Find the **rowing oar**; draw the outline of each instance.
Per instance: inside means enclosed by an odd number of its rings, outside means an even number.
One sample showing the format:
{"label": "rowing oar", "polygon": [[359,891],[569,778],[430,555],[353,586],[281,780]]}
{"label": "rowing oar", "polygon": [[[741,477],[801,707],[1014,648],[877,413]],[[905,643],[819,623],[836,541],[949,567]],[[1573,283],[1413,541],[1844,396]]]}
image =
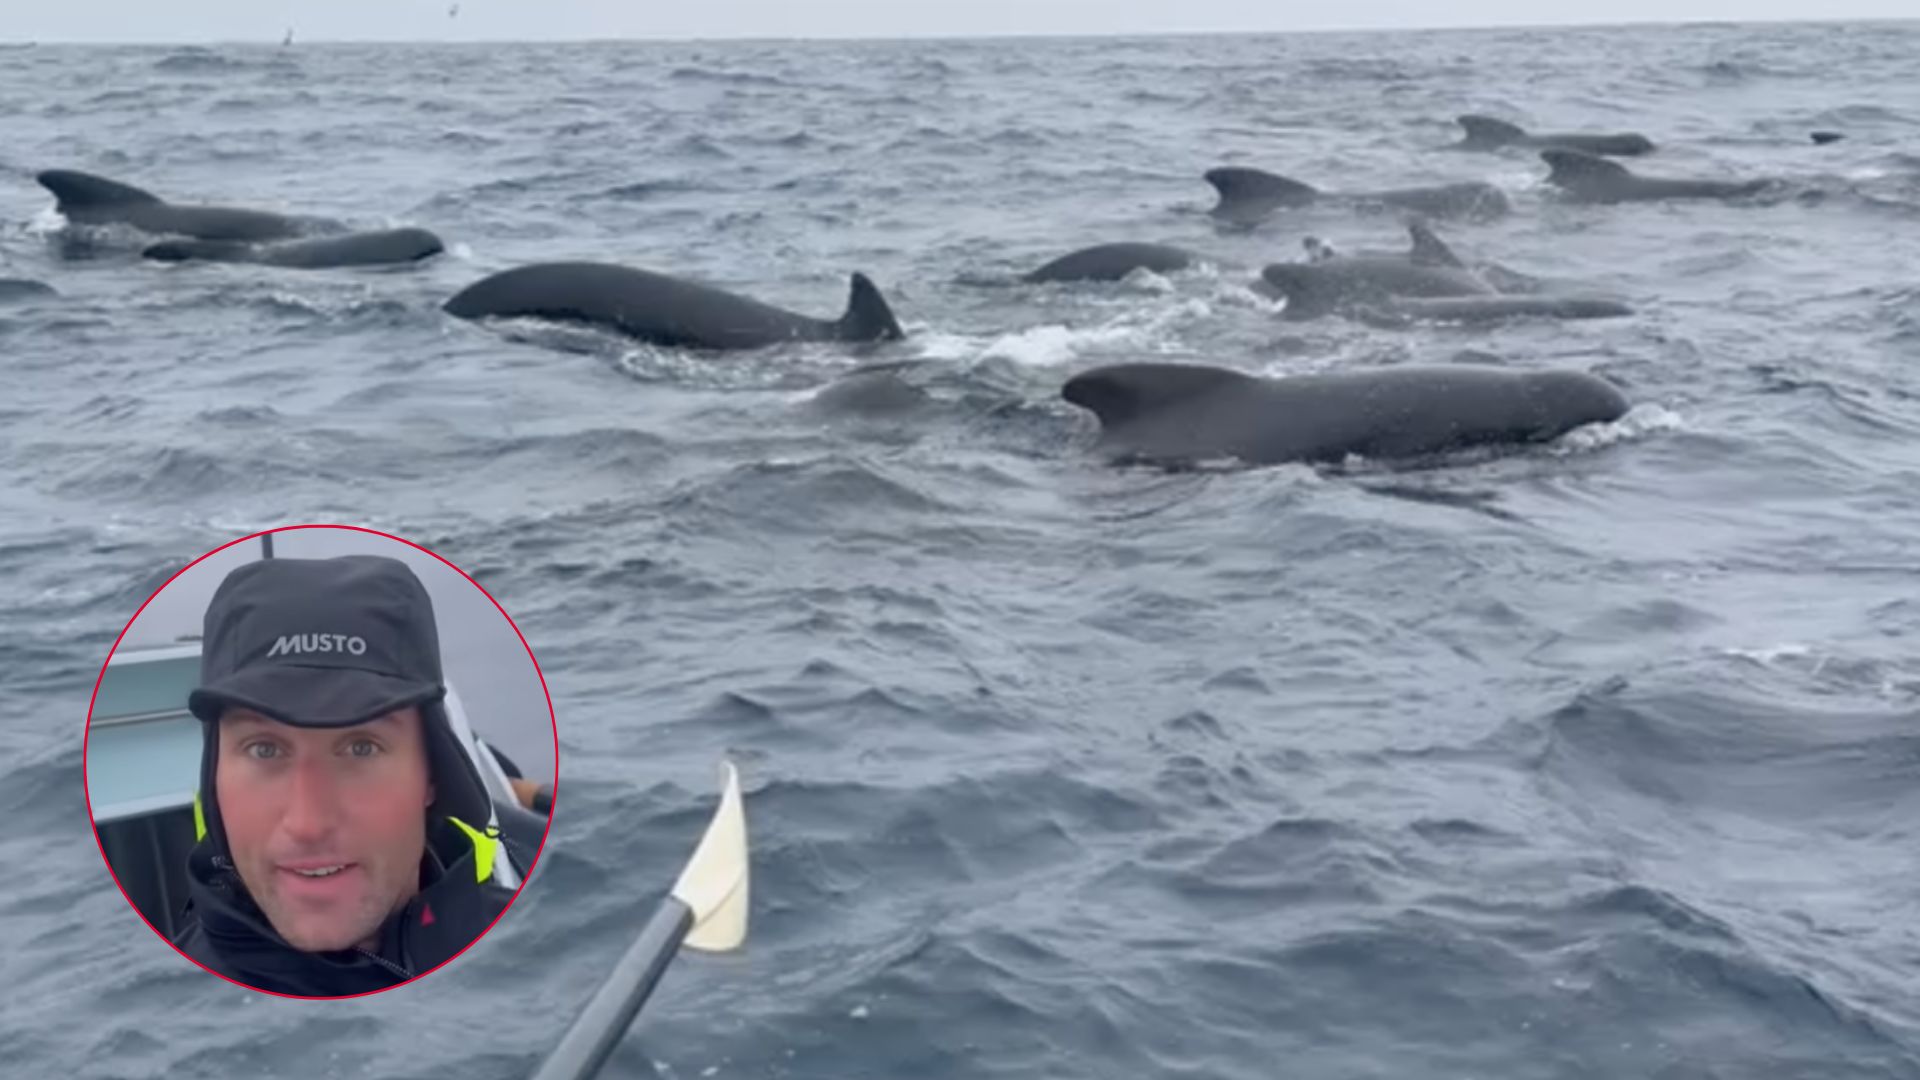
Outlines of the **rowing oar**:
{"label": "rowing oar", "polygon": [[737,771],[730,762],[723,762],[721,804],[670,894],[662,900],[640,934],[531,1080],[587,1080],[597,1074],[651,993],[682,944],[703,951],[728,951],[741,945],[747,930],[749,875],[746,829]]}

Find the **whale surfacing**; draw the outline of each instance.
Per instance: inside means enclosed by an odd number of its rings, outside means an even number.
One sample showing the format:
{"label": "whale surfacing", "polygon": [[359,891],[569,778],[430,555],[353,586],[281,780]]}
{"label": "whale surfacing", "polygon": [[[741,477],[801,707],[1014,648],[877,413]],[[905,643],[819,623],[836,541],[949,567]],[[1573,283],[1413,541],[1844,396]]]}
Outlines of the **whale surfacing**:
{"label": "whale surfacing", "polygon": [[256,264],[306,269],[382,265],[415,262],[443,252],[444,246],[438,237],[425,229],[406,228],[264,244],[253,244],[227,240],[168,240],[151,245],[141,252],[145,258],[166,262],[207,261]]}
{"label": "whale surfacing", "polygon": [[813,319],[711,286],[650,271],[608,264],[576,262],[536,264],[500,272],[474,283],[445,302],[442,309],[459,318],[532,317],[594,325],[660,346],[720,350],[754,349],[780,343],[802,341],[875,342],[901,339],[905,335],[878,289],[864,273],[853,273],[846,313],[834,320]]}
{"label": "whale surfacing", "polygon": [[1514,124],[1485,115],[1467,114],[1455,118],[1465,132],[1464,138],[1453,146],[1461,150],[1493,151],[1510,147],[1540,149],[1557,147],[1605,156],[1636,156],[1652,153],[1654,144],[1644,136],[1636,133],[1596,134],[1566,133],[1533,134]]}
{"label": "whale surfacing", "polygon": [[1225,165],[1208,170],[1202,177],[1217,191],[1218,201],[1210,212],[1213,216],[1237,225],[1254,224],[1278,210],[1331,201],[1361,206],[1387,206],[1435,217],[1449,217],[1485,220],[1507,214],[1512,207],[1503,190],[1485,182],[1469,182],[1358,192],[1327,192],[1297,180],[1255,168]]}
{"label": "whale surfacing", "polygon": [[51,286],[34,279],[0,277],[0,303],[15,302],[26,302],[56,297],[60,294]]}
{"label": "whale surfacing", "polygon": [[1399,326],[1415,321],[1480,324],[1522,319],[1582,320],[1625,317],[1633,314],[1632,308],[1622,302],[1599,297],[1547,295],[1485,295],[1450,297],[1393,297],[1374,305],[1360,307],[1354,313],[1364,321],[1383,326]]}
{"label": "whale surfacing", "polygon": [[1628,402],[1613,385],[1591,374],[1564,371],[1522,372],[1483,366],[1398,367],[1267,379],[1224,368],[1164,363],[1134,363],[1095,368],[1070,378],[1061,391],[1064,400],[1095,413],[1101,425],[1100,448],[1121,459],[1177,464],[1232,458],[1258,465],[1292,462],[1340,462],[1351,454],[1378,460],[1416,457],[1482,445],[1545,442],[1585,424],[1616,420],[1627,412]]}
{"label": "whale surfacing", "polygon": [[311,232],[337,230],[339,224],[321,219],[300,219],[266,211],[169,203],[140,188],[79,171],[56,169],[39,172],[36,180],[56,197],[56,209],[71,223],[85,225],[125,224],[149,233],[181,235],[203,240],[251,242],[292,238]]}
{"label": "whale surfacing", "polygon": [[1730,181],[1699,179],[1675,179],[1644,177],[1613,161],[1575,150],[1552,148],[1540,151],[1540,156],[1552,169],[1547,179],[1576,201],[1602,203],[1698,198],[1730,199],[1754,195],[1772,186],[1769,180]]}
{"label": "whale surfacing", "polygon": [[1300,263],[1276,263],[1265,266],[1253,288],[1266,295],[1287,300],[1283,317],[1292,321],[1306,320],[1398,297],[1466,297],[1493,294],[1497,290],[1467,266],[1424,222],[1416,219],[1408,224],[1411,244],[1406,253],[1340,254],[1315,237],[1306,239],[1311,261]]}
{"label": "whale surfacing", "polygon": [[1120,281],[1138,268],[1162,274],[1187,269],[1200,259],[1195,254],[1180,248],[1157,244],[1132,242],[1119,242],[1092,246],[1063,255],[1026,274],[1022,280],[1031,283],[1081,281]]}

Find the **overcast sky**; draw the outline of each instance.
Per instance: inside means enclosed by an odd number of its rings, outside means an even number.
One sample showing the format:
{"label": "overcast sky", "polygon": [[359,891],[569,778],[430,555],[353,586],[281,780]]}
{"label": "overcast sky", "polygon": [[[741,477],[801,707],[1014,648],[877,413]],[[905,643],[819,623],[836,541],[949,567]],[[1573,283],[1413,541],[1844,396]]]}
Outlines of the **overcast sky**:
{"label": "overcast sky", "polygon": [[1275,31],[1368,28],[1724,20],[1911,18],[1920,13],[1915,0],[1451,0],[1346,0],[1338,4],[1306,5],[1267,0],[825,0],[702,0],[670,4],[654,0],[458,0],[420,0],[59,0],[44,3],[10,0],[0,26],[0,41],[212,42],[241,40],[276,41],[291,27],[299,40],[532,40],[597,38],[838,37]]}

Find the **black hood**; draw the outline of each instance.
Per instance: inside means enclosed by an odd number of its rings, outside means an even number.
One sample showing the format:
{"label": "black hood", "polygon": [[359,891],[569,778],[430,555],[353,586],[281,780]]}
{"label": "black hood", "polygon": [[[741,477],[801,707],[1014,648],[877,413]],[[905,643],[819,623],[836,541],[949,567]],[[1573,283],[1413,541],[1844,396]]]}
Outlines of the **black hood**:
{"label": "black hood", "polygon": [[[510,857],[491,822],[492,802],[472,760],[460,751],[443,703],[421,706],[422,726],[435,798],[426,810],[426,850],[421,863],[420,893],[380,926],[378,946],[371,953],[358,949],[319,953],[299,951],[282,937],[250,896],[232,861],[216,796],[215,776],[218,754],[218,722],[204,723],[201,793],[196,799],[201,835],[188,857],[188,901],[184,928],[174,943],[192,959],[241,983],[276,993],[328,997],[365,993],[397,985],[444,963],[472,943],[508,905],[515,893],[492,880],[492,859]],[[458,820],[481,834],[478,839],[454,821]]]}
{"label": "black hood", "polygon": [[489,928],[512,899],[512,891],[478,879],[472,848],[448,863],[441,856],[465,844],[465,836],[449,824],[429,839],[429,849],[421,864],[421,891],[380,926],[376,947],[320,952],[299,951],[279,934],[246,891],[230,860],[203,841],[188,856],[188,919],[174,945],[196,961],[232,979],[268,992],[314,997],[339,997],[390,988],[429,971],[457,955]]}

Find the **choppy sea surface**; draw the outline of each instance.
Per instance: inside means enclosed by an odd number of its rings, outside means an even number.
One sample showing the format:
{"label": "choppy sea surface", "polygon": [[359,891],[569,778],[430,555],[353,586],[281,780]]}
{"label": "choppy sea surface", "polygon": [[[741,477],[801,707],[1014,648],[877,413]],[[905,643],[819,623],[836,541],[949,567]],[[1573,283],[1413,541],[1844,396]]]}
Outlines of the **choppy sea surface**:
{"label": "choppy sea surface", "polygon": [[[0,305],[0,859],[0,1072],[25,1076],[524,1077],[675,876],[712,806],[716,761],[741,763],[754,851],[754,929],[744,952],[679,960],[604,1075],[694,1077],[1920,1078],[1920,503],[1920,25],[1906,23],[1119,39],[806,43],[0,49],[0,275],[45,281],[60,295]],[[315,520],[363,524],[418,540],[476,576],[518,621],[544,668],[561,724],[561,801],[543,865],[502,926],[448,970],[387,995],[332,1004],[271,999],[211,979],[152,936],[113,887],[88,831],[80,737],[94,675],[133,608],[186,561],[251,529]],[[1627,418],[1541,446],[1415,463],[1172,471],[1107,464],[1058,386],[1085,367],[1140,358],[1217,364],[1272,376],[1459,358],[1529,369],[1595,370],[1636,403]],[[1630,300],[1633,319],[1468,329],[1283,322],[1245,283],[1311,234],[1352,249],[1399,246],[1397,220],[1335,207],[1284,214],[1249,232],[1215,227],[1205,169],[1252,164],[1337,190],[1484,178],[1509,192],[1512,216],[1441,229],[1463,255]],[[453,321],[437,305],[486,272],[553,258],[609,260],[696,277],[820,316],[839,312],[852,270],[872,274],[910,334],[883,347],[807,346],[720,357],[641,347],[587,331]],[[318,271],[145,264],[132,237],[64,229],[32,175],[51,166],[105,173],[168,196],[434,229],[452,250],[421,268]],[[1469,110],[1544,129],[1641,130],[1661,146],[1642,173],[1783,177],[1791,196],[1747,201],[1579,207],[1554,197],[1536,157],[1442,152]],[[1010,279],[1067,249],[1120,238],[1180,243],[1214,257],[1212,268],[1103,286],[1021,286]],[[903,411],[839,411],[815,395],[861,364],[894,363],[924,393]]]}

